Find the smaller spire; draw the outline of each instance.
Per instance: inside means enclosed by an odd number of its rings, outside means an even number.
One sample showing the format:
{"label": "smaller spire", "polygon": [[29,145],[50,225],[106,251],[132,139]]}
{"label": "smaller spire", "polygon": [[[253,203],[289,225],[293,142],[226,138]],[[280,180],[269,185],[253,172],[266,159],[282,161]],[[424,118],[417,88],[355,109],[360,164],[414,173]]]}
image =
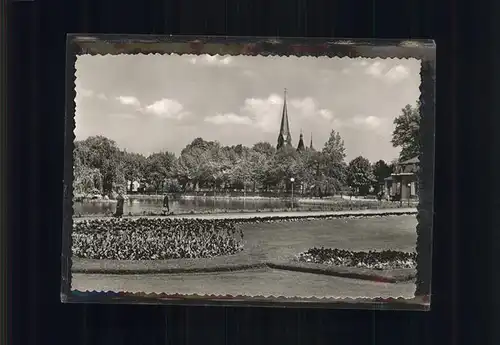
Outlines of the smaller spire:
{"label": "smaller spire", "polygon": [[305,150],[305,146],[303,141],[303,137],[302,128],[300,131],[300,135],[299,142],[297,147],[297,151],[300,151],[298,152]]}
{"label": "smaller spire", "polygon": [[311,131],[310,145],[310,149],[313,149],[313,135]]}

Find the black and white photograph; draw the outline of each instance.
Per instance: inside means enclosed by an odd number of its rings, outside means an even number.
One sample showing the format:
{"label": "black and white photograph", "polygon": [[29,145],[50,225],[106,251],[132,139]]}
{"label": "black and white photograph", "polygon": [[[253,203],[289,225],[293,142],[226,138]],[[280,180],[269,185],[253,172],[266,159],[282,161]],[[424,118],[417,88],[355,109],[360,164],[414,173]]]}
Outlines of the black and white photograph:
{"label": "black and white photograph", "polygon": [[430,242],[417,247],[422,168],[421,111],[421,60],[417,58],[380,58],[320,56],[210,54],[192,53],[79,55],[75,57],[74,95],[74,124],[72,148],[71,215],[71,291],[104,292],[250,298],[321,299],[415,299],[418,280],[417,255],[430,255]]}

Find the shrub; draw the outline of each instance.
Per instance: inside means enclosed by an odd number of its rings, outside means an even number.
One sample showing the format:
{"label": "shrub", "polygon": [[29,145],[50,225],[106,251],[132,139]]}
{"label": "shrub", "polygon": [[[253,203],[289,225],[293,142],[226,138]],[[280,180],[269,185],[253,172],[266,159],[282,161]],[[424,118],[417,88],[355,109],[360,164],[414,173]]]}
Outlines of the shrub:
{"label": "shrub", "polygon": [[312,248],[305,252],[299,254],[299,261],[312,263],[316,263],[340,266],[365,268],[382,270],[383,269],[416,268],[416,253],[409,253],[405,252],[388,250],[382,251],[371,251],[365,252],[361,251],[357,252],[347,250],[327,248],[322,247],[320,248]]}
{"label": "shrub", "polygon": [[72,251],[75,257],[94,259],[134,260],[148,260],[182,258],[208,258],[217,256],[234,254],[242,250],[243,231],[237,229],[235,222],[223,220],[175,219],[161,218],[115,219],[111,218],[87,220],[74,223],[72,235],[73,240]]}

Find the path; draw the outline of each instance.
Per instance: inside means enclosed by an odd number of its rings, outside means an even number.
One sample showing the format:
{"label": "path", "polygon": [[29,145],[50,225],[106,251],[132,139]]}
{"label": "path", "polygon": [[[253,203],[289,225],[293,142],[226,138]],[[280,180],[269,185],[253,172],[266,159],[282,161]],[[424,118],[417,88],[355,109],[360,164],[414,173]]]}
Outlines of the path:
{"label": "path", "polygon": [[415,286],[413,282],[394,284],[381,283],[306,273],[283,271],[268,269],[260,269],[247,271],[193,274],[119,275],[73,274],[72,289],[82,291],[98,289],[102,291],[119,291],[174,294],[178,293],[187,294],[200,294],[231,295],[300,297],[305,298],[311,296],[319,297],[348,298],[354,298],[365,297],[369,298],[382,297],[397,297],[412,298],[415,291]]}
{"label": "path", "polygon": [[[417,214],[417,208],[391,208],[389,209],[376,209],[358,210],[336,211],[301,211],[279,212],[265,212],[231,213],[203,214],[187,214],[163,216],[124,216],[124,218],[175,218],[173,219],[184,218],[211,219],[237,219],[260,218],[276,217],[281,218],[304,217],[313,217],[317,216],[321,217],[330,216],[334,217],[349,216],[369,216],[384,215],[407,214]],[[110,217],[74,217],[75,220],[84,220],[104,218],[112,218]]]}

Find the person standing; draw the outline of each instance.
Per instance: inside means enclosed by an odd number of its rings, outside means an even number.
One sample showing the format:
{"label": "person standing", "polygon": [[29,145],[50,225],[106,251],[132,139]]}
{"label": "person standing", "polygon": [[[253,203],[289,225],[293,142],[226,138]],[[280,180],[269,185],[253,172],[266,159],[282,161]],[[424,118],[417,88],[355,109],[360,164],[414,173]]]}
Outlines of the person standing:
{"label": "person standing", "polygon": [[164,215],[166,213],[170,213],[169,206],[169,201],[168,194],[165,193],[165,195],[163,201],[163,211]]}
{"label": "person standing", "polygon": [[117,198],[117,205],[116,210],[114,216],[115,217],[121,218],[123,216],[124,210],[124,197],[121,192],[122,191],[119,191],[116,200]]}

